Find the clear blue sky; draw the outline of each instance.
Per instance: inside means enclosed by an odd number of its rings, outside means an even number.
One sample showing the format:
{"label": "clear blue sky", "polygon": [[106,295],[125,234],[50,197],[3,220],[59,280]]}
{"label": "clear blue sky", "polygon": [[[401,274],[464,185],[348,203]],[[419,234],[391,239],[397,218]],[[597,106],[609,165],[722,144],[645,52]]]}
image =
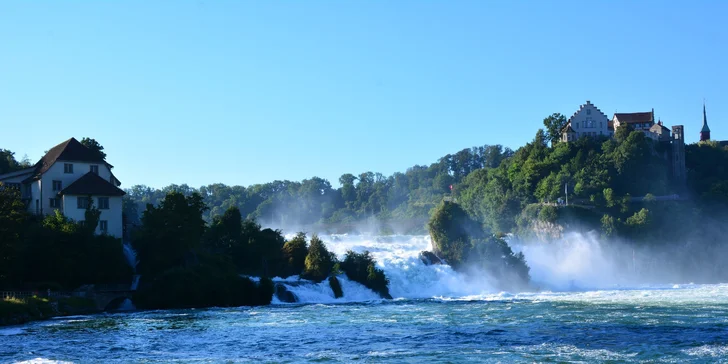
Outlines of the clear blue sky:
{"label": "clear blue sky", "polygon": [[337,186],[340,174],[371,171],[389,174],[417,164],[429,164],[444,155],[474,145],[501,144],[515,149],[532,139],[546,115],[557,111],[569,116],[588,98],[607,114],[654,110],[667,125],[685,124],[688,143],[696,141],[701,126],[703,97],[707,100],[708,118],[714,139],[728,139],[728,26],[728,1],[501,1],[397,1],[5,1],[0,4],[0,146],[37,160],[45,150],[70,137],[93,137],[105,146],[108,158],[126,188],[136,183],[159,187],[174,183],[196,186],[217,182],[246,185],[280,179],[299,180],[313,176],[325,177]]}

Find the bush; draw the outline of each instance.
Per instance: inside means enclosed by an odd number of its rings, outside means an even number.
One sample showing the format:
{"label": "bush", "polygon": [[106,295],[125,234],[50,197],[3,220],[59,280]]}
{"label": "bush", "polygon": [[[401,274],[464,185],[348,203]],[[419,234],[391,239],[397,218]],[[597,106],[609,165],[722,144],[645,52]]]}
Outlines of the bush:
{"label": "bush", "polygon": [[315,233],[311,239],[305,260],[305,264],[303,278],[315,281],[320,282],[327,278],[331,273],[336,262],[336,258],[334,254],[328,251],[325,245]]}
{"label": "bush", "polygon": [[346,274],[348,279],[362,284],[377,293],[383,298],[392,299],[388,287],[389,281],[381,269],[376,268],[376,263],[370,253],[366,251],[363,253],[357,253],[350,250],[346,254],[344,260],[340,264],[341,270]]}
{"label": "bush", "polygon": [[505,240],[487,233],[461,208],[456,203],[444,202],[437,208],[428,225],[433,242],[435,254],[442,258],[455,269],[460,271],[472,267],[486,272],[495,279],[500,287],[508,289],[521,288],[529,283],[529,268],[522,253],[514,254]]}
{"label": "bush", "polygon": [[293,238],[285,243],[282,249],[283,259],[284,259],[286,275],[294,275],[301,274],[305,268],[305,262],[308,251],[306,239],[306,233],[300,232]]}
{"label": "bush", "polygon": [[454,268],[456,268],[463,264],[469,255],[471,247],[470,238],[481,238],[485,235],[482,227],[476,222],[458,205],[454,203],[443,201],[435,210],[428,224],[428,229],[433,241],[433,252],[439,257],[443,259]]}
{"label": "bush", "polygon": [[558,219],[558,215],[557,208],[554,206],[547,205],[542,207],[537,218],[542,221],[554,223]]}
{"label": "bush", "polygon": [[521,252],[514,254],[512,250],[504,239],[493,236],[488,238],[475,240],[473,242],[473,253],[468,263],[485,271],[496,280],[496,283],[500,289],[518,289],[525,288],[528,284],[530,280],[530,269],[526,263],[525,257]]}

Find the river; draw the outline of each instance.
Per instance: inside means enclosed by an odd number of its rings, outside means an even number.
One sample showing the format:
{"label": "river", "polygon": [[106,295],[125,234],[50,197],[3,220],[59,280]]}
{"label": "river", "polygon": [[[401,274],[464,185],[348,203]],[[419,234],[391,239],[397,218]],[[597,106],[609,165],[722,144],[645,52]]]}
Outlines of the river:
{"label": "river", "polygon": [[430,245],[427,236],[368,237],[364,236],[325,236],[326,244],[340,256],[348,249],[372,251],[391,281],[390,290],[394,300],[382,300],[359,284],[342,279],[344,298],[335,300],[328,286],[277,279],[297,296],[300,303],[289,304],[276,301],[268,307],[149,311],[68,317],[0,329],[0,362],[245,362],[256,361],[293,362],[347,362],[356,361],[421,363],[426,361],[473,362],[611,361],[624,362],[712,362],[728,360],[728,285],[681,282],[642,282],[619,270],[613,258],[587,237],[577,237],[563,245],[569,248],[520,247],[532,267],[531,275],[539,290],[518,293],[494,292],[485,276],[470,280],[444,265],[425,266],[416,255]]}

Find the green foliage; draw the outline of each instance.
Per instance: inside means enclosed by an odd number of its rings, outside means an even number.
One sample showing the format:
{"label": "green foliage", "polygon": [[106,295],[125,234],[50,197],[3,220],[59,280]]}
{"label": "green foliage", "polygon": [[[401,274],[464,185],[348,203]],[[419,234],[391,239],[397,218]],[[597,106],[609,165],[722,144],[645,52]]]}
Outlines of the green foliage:
{"label": "green foliage", "polygon": [[480,225],[476,222],[457,204],[451,202],[443,201],[435,210],[428,224],[428,229],[434,244],[433,249],[435,254],[439,257],[443,259],[455,269],[464,263],[470,252],[471,247],[470,240],[472,238],[476,239],[483,238],[485,234]]}
{"label": "green foliage", "polygon": [[202,214],[207,208],[198,193],[187,197],[177,192],[172,192],[165,197],[158,207],[149,205],[142,218],[142,225],[134,238],[133,243],[139,258],[139,270],[142,274],[153,275],[175,267],[183,266],[187,258],[191,258],[196,249],[200,246],[206,226],[205,222],[202,218]]}
{"label": "green foliage", "polygon": [[555,206],[547,205],[548,206],[543,206],[543,207],[540,211],[538,217],[539,220],[547,222],[555,222],[558,218],[558,214],[557,209]]}
{"label": "green foliage", "polygon": [[357,253],[350,250],[345,255],[344,259],[340,264],[341,270],[346,274],[348,279],[362,284],[377,293],[383,298],[391,299],[388,286],[389,282],[384,273],[381,269],[376,268],[376,262],[369,252]]}
{"label": "green foliage", "polygon": [[278,181],[245,187],[215,184],[194,188],[187,185],[171,185],[162,189],[154,189],[141,185],[132,186],[127,193],[124,211],[128,221],[137,221],[136,211],[143,213],[148,203],[157,207],[169,192],[178,192],[186,196],[199,193],[210,210],[203,212],[203,217],[208,223],[231,207],[237,207],[244,219],[253,219],[275,226],[299,226],[317,230],[331,229],[341,231],[352,231],[359,221],[373,218],[384,226],[390,226],[395,223],[411,232],[420,232],[431,211],[445,194],[450,194],[450,185],[458,185],[469,173],[484,168],[494,168],[514,153],[510,150],[499,145],[466,148],[454,154],[449,154],[428,166],[413,166],[403,173],[398,173],[388,176],[372,172],[365,172],[357,175],[346,173],[339,178],[340,188],[334,189],[327,180],[315,177],[298,182],[290,181]]}
{"label": "green foliage", "polygon": [[79,142],[83,145],[89,149],[97,155],[100,159],[105,160],[106,158],[106,154],[104,151],[103,153],[104,147],[94,139],[85,137]]}
{"label": "green foliage", "polygon": [[717,142],[701,142],[686,146],[686,165],[688,172],[687,182],[689,189],[697,199],[698,197],[701,203],[710,205],[719,204],[725,205],[728,204],[728,148],[722,147]]}
{"label": "green foliage", "polygon": [[328,277],[331,273],[336,262],[336,258],[334,254],[328,251],[325,245],[315,233],[309,243],[308,252],[305,258],[305,265],[302,277],[311,280],[319,282]]}
{"label": "green foliage", "polygon": [[334,294],[334,298],[339,298],[343,297],[343,291],[340,283],[337,277],[335,276],[331,276],[328,278],[329,284]]}
{"label": "green foliage", "polygon": [[98,219],[96,210],[92,208],[87,214],[88,220],[81,222],[75,222],[65,217],[58,211],[41,219],[28,214],[17,190],[0,187],[0,264],[0,289],[13,289],[22,285],[37,288],[42,282],[66,289],[76,289],[80,284],[93,283],[130,283],[132,272],[123,255],[123,247],[120,240],[109,236],[94,234]]}
{"label": "green foliage", "polygon": [[7,286],[11,286],[19,280],[23,264],[23,238],[26,231],[30,216],[27,214],[25,206],[20,199],[20,192],[14,189],[5,188],[0,181],[0,287]]}
{"label": "green foliage", "polygon": [[601,220],[601,227],[603,236],[610,237],[614,236],[617,232],[617,225],[614,217],[607,214],[604,214]]}
{"label": "green foliage", "polygon": [[521,288],[527,285],[529,281],[529,268],[522,253],[514,254],[509,246],[503,239],[485,231],[457,204],[449,202],[443,202],[435,211],[428,225],[433,242],[434,252],[438,257],[442,258],[456,270],[467,271],[474,269],[480,272],[487,272],[499,287]]}
{"label": "green foliage", "polygon": [[300,231],[295,237],[285,243],[283,247],[283,258],[287,266],[288,275],[294,275],[301,274],[305,268],[305,260],[308,253],[306,238],[306,234]]}
{"label": "green foliage", "polygon": [[546,129],[546,139],[550,142],[552,146],[556,144],[561,136],[560,130],[566,124],[567,120],[565,116],[559,113],[555,113],[543,119],[543,123]]}
{"label": "green foliage", "polygon": [[514,253],[504,239],[496,236],[491,236],[478,239],[473,239],[471,243],[473,247],[472,254],[469,258],[468,263],[468,268],[486,272],[496,282],[494,282],[500,289],[513,290],[519,290],[527,287],[530,281],[529,268],[522,253]]}

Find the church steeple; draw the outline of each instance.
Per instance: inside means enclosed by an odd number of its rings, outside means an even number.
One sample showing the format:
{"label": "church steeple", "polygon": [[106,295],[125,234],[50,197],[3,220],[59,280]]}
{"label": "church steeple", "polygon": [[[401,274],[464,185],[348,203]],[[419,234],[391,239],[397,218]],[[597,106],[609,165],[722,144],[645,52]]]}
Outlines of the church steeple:
{"label": "church steeple", "polygon": [[700,133],[700,141],[705,141],[710,140],[710,130],[708,126],[707,121],[706,110],[705,103],[704,101],[703,114],[703,126]]}

